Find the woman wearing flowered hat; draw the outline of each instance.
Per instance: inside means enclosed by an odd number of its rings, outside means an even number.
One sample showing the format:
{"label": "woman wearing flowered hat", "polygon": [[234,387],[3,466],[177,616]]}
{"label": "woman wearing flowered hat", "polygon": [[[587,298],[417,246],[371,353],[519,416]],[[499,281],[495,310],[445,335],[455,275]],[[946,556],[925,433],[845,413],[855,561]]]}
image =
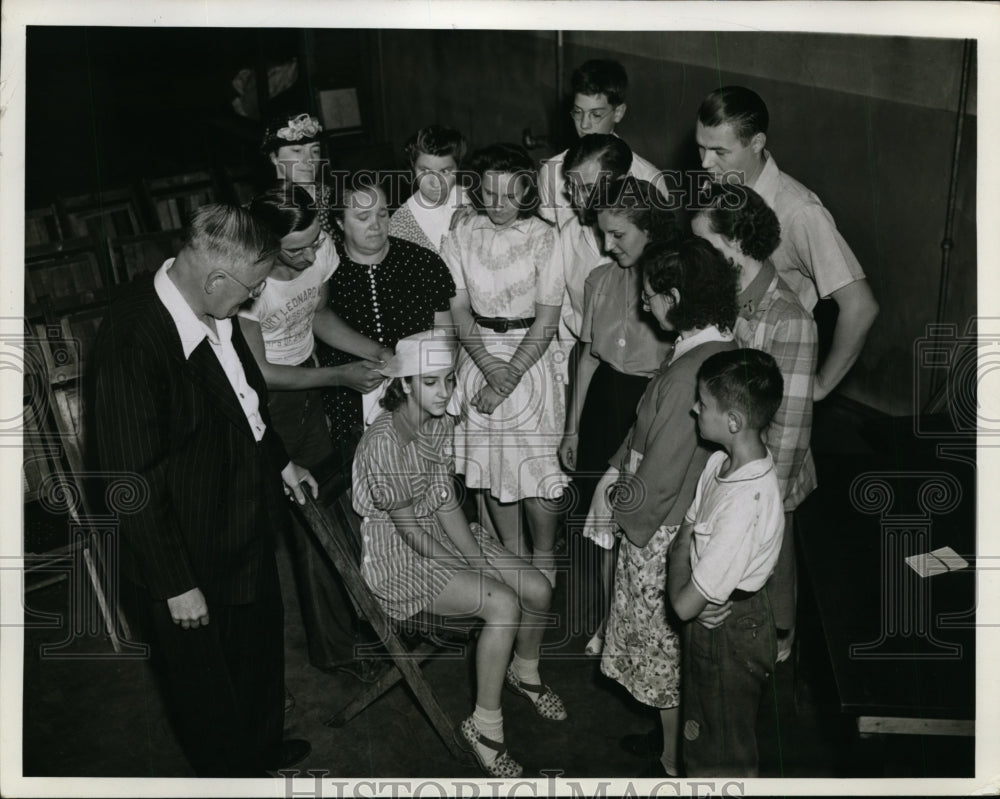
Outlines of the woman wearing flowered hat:
{"label": "woman wearing flowered hat", "polygon": [[[323,129],[317,118],[307,113],[292,114],[276,117],[267,125],[261,149],[273,164],[279,190],[284,190],[286,204],[294,204],[294,190],[305,190],[317,208],[315,210],[324,239],[313,255],[316,262],[333,262],[328,274],[333,275],[345,263],[340,247],[334,246],[343,236],[340,226],[333,221],[333,191],[323,177],[320,138]],[[325,393],[339,398],[341,404],[360,407],[359,395],[370,390],[371,361],[384,362],[385,357],[391,356],[394,340],[382,344],[374,329],[369,330],[359,323],[360,318],[349,318],[332,296],[324,318],[329,320],[328,337],[321,337],[322,342],[316,352],[321,367],[338,369],[347,366],[358,374],[357,378],[340,382],[336,390],[328,389]],[[327,408],[327,414],[333,421],[331,437],[338,448],[348,447],[350,423],[341,424],[337,420],[342,416],[352,416],[346,412],[344,414],[333,413]],[[330,335],[345,342],[335,350],[329,346]],[[329,293],[333,288],[333,280],[328,280],[324,285]],[[404,332],[408,333],[424,327],[420,325]],[[360,362],[358,359],[360,351],[366,353]],[[330,398],[323,400],[329,406]]]}
{"label": "woman wearing flowered hat", "polygon": [[275,168],[275,176],[286,188],[297,184],[306,190],[318,206],[321,226],[328,237],[336,235],[329,213],[329,188],[321,178],[322,160],[320,138],[323,129],[318,119],[307,113],[277,116],[267,126],[261,148]]}

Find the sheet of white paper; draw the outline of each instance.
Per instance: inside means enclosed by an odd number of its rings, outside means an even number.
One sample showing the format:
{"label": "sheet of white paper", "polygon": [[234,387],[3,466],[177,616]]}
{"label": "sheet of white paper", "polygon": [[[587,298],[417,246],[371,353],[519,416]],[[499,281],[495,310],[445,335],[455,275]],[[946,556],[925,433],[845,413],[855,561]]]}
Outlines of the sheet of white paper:
{"label": "sheet of white paper", "polygon": [[968,562],[954,551],[951,547],[943,547],[928,553],[922,553],[905,558],[906,563],[922,577],[932,576],[938,574],[960,570],[969,567]]}

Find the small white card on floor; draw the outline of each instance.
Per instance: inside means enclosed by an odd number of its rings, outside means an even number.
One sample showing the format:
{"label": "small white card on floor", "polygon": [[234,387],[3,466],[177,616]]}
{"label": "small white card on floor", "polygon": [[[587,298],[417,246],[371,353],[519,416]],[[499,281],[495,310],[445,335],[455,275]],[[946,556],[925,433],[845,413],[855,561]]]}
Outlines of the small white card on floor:
{"label": "small white card on floor", "polygon": [[969,567],[968,562],[954,551],[951,547],[944,547],[933,551],[910,556],[905,558],[906,563],[922,577],[932,576],[938,574],[960,570]]}

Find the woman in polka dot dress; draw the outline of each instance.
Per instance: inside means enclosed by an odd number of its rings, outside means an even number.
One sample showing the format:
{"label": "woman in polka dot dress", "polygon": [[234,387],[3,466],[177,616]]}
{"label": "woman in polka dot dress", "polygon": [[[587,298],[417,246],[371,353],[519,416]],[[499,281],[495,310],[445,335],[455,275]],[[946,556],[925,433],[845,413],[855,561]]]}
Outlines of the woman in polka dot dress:
{"label": "woman in polka dot dress", "polygon": [[[331,213],[340,235],[336,244],[341,263],[329,283],[330,308],[356,331],[377,341],[384,347],[393,348],[399,339],[434,327],[451,329],[450,299],[455,295],[455,284],[448,269],[438,255],[422,247],[388,235],[388,214],[385,194],[379,186],[348,179]],[[362,425],[362,395],[348,389],[334,388],[325,391],[324,404],[335,445],[345,446],[360,432]],[[356,359],[348,353],[326,348],[320,354],[321,365],[339,365]]]}

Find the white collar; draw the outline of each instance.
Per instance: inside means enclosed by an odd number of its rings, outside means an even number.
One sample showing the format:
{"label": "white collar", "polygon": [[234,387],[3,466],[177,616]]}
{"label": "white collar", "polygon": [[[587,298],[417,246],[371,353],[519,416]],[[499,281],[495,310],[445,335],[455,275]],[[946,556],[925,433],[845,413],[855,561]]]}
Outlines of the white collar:
{"label": "white collar", "polygon": [[774,468],[773,458],[769,450],[764,457],[749,462],[724,477],[717,472],[716,479],[720,482],[737,482],[757,479],[766,474]]}
{"label": "white collar", "polygon": [[208,338],[211,343],[218,345],[221,338],[229,338],[225,334],[230,332],[231,319],[216,320],[217,332],[214,332],[198,318],[167,273],[176,259],[171,258],[166,261],[154,275],[154,289],[173,320],[181,341],[185,359],[189,359],[191,354],[204,338]]}
{"label": "white collar", "polygon": [[465,196],[460,186],[456,184],[452,189],[444,203],[434,208],[428,208],[418,200],[419,191],[415,191],[408,200],[406,204],[416,222],[433,245],[436,252],[440,249],[442,237],[449,232],[452,214],[459,206],[465,203]]}
{"label": "white collar", "polygon": [[731,332],[723,333],[714,325],[709,325],[693,335],[686,338],[678,338],[674,348],[670,363],[675,361],[685,353],[704,343],[715,342],[724,342],[733,340],[733,335]]}

